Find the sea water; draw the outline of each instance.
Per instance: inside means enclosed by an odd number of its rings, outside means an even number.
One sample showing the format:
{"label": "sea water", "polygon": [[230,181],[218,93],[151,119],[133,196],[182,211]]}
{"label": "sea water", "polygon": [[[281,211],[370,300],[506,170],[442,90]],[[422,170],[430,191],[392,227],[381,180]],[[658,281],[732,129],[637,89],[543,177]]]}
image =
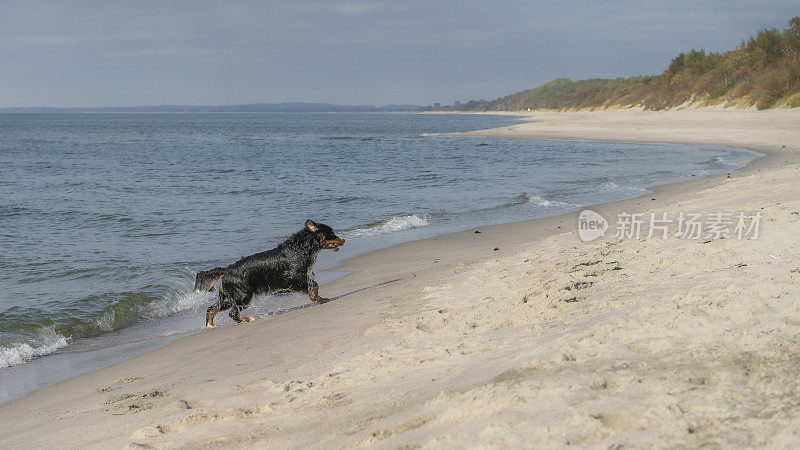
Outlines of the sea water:
{"label": "sea water", "polygon": [[[642,195],[645,186],[737,169],[757,156],[744,150],[713,146],[483,138],[453,135],[458,132],[512,125],[514,117],[479,115],[365,114],[0,114],[0,403],[61,380],[155,348],[176,337],[203,329],[205,308],[215,299],[212,294],[192,292],[195,271],[230,263],[243,256],[271,248],[301,227],[307,217],[330,225],[349,242],[338,254],[319,258],[322,268],[344,257],[405,241],[478,226],[554,215],[587,205]],[[256,299],[255,316],[272,314],[307,303],[303,296],[273,296]]]}

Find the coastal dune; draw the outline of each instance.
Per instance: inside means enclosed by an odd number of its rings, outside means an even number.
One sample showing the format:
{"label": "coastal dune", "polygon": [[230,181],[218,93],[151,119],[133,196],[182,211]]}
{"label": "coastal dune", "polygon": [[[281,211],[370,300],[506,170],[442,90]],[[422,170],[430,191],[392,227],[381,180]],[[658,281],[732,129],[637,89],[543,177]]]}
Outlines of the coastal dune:
{"label": "coastal dune", "polygon": [[[502,137],[719,144],[753,149],[766,155],[738,172],[654,188],[643,197],[591,207],[611,224],[604,238],[584,243],[577,236],[578,213],[463,231],[382,249],[347,261],[338,269],[350,274],[322,288],[334,301],[249,323],[196,333],[152,352],[42,390],[0,407],[0,440],[4,447],[188,448],[209,447],[551,447],[573,445],[600,447],[794,447],[800,444],[800,354],[797,335],[800,328],[800,109],[767,111],[688,109],[659,112],[627,110],[621,111],[528,114],[518,125],[467,134]],[[758,238],[693,239],[674,237],[615,238],[614,226],[626,214],[677,216],[681,213],[760,215]]]}

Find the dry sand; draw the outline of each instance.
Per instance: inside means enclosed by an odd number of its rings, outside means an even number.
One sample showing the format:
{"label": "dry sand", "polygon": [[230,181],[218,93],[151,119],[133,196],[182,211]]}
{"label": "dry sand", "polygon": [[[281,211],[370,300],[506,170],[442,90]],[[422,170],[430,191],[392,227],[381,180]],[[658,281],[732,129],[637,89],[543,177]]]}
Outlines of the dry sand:
{"label": "dry sand", "polygon": [[698,110],[650,112],[535,113],[523,124],[477,133],[492,136],[720,144],[751,148],[769,154],[739,173],[655,188],[652,195],[596,207],[614,226],[616,213],[682,212],[762,214],[758,240],[614,239],[610,229],[607,239],[583,244],[576,235],[577,214],[489,227],[404,244],[350,260],[343,268],[354,273],[324,287],[325,295],[345,295],[335,301],[252,323],[200,332],[155,351],[39,391],[0,408],[0,442],[3,448],[51,447],[156,448],[189,447],[559,447],[570,445],[597,447],[800,447],[800,294],[800,248],[800,110],[756,111]]}

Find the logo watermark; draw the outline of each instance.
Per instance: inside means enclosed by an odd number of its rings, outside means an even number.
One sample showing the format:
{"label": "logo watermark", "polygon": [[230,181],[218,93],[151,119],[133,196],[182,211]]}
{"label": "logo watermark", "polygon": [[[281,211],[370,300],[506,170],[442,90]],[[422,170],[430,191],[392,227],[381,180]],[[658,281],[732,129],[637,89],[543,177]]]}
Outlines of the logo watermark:
{"label": "logo watermark", "polygon": [[578,232],[582,241],[587,242],[592,241],[598,238],[605,236],[605,233],[608,228],[608,221],[600,214],[592,210],[586,209],[579,214],[578,225]]}
{"label": "logo watermark", "polygon": [[[668,212],[658,213],[649,213],[649,218],[643,213],[630,214],[623,212],[617,216],[614,238],[619,239],[639,239],[643,237],[649,239],[654,237],[665,239],[672,237],[682,239],[708,239],[712,240],[730,238],[734,236],[739,240],[747,239],[753,240],[758,238],[761,215],[760,211],[750,215],[740,212],[736,214],[719,212],[705,214],[680,212],[672,216]],[[597,212],[586,209],[579,214],[578,225],[578,233],[581,241],[588,242],[604,236],[609,224],[607,220]]]}

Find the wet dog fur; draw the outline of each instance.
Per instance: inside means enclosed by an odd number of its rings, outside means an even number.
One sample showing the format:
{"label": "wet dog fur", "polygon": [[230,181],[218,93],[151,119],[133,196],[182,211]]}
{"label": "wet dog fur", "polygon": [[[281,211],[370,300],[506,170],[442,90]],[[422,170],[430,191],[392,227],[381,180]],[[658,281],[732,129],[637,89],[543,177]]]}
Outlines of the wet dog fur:
{"label": "wet dog fur", "polygon": [[227,267],[219,267],[198,273],[196,277],[195,290],[202,291],[212,291],[217,289],[219,293],[219,300],[208,308],[206,318],[206,327],[214,328],[213,319],[218,312],[230,309],[229,315],[236,322],[252,321],[252,318],[239,315],[241,311],[249,306],[254,295],[260,293],[273,293],[293,291],[308,293],[310,300],[323,304],[329,300],[319,296],[318,285],[314,280],[313,267],[319,252],[326,249],[336,251],[345,241],[337,236],[332,228],[324,224],[316,223],[310,219],[305,222],[304,228],[273,249],[246,257]]}

